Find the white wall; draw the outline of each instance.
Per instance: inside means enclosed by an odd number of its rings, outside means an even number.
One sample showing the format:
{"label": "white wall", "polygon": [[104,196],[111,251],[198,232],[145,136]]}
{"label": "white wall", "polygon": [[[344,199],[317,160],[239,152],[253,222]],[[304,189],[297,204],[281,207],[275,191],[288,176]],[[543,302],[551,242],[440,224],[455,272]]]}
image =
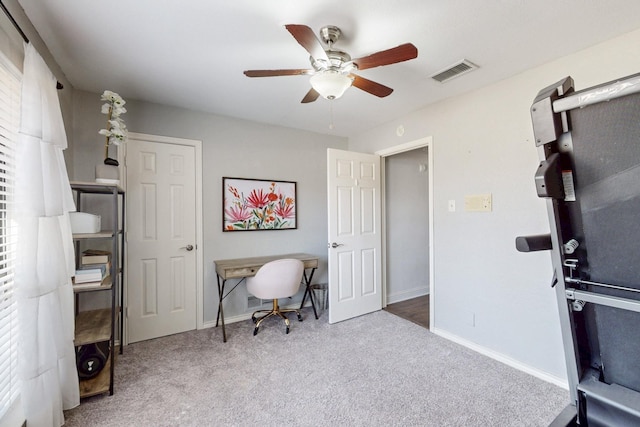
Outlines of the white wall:
{"label": "white wall", "polygon": [[[134,132],[199,140],[203,141],[203,190],[204,322],[215,322],[217,311],[217,289],[213,260],[294,252],[306,252],[322,257],[314,282],[326,281],[327,235],[326,204],[326,148],[346,149],[346,139],[208,114],[194,111],[131,100],[121,93],[127,102],[127,113],[122,116],[130,131]],[[222,176],[296,181],[298,196],[298,230],[222,233]],[[105,116],[100,113],[100,94],[77,91],[74,95],[74,125],[75,145],[74,168],[76,180],[94,180],[94,166],[103,160],[103,138],[96,132],[105,125]],[[246,295],[244,286],[240,286],[225,302],[225,318],[230,319],[246,313]]]}
{"label": "white wall", "polygon": [[[549,231],[545,202],[536,196],[533,176],[539,162],[539,154],[534,144],[529,109],[538,91],[570,74],[574,79],[578,90],[640,71],[640,30],[533,69],[485,88],[429,106],[401,119],[378,126],[361,135],[349,139],[349,150],[370,152],[427,136],[433,136],[434,176],[434,221],[435,317],[434,328],[504,358],[557,378],[566,379],[556,302],[550,285],[552,269],[549,253],[517,253],[513,240],[519,235],[538,234]],[[468,213],[463,211],[464,195],[493,193],[493,211],[489,213]],[[458,209],[455,213],[448,212],[446,202],[455,199]],[[401,123],[406,130],[402,138],[396,137],[395,130]]]}
{"label": "white wall", "polygon": [[428,199],[429,193],[427,147],[384,157],[385,167],[384,173],[385,181],[386,268],[386,284],[387,304],[393,303],[428,294],[429,290],[429,245]]}

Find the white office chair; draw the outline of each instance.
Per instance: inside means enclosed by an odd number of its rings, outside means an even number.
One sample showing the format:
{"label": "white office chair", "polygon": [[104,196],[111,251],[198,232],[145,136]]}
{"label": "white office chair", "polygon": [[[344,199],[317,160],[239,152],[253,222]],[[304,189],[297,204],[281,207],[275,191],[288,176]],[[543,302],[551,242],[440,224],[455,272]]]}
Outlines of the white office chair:
{"label": "white office chair", "polygon": [[[280,259],[264,264],[258,271],[255,276],[247,278],[247,288],[248,292],[261,299],[273,299],[273,308],[270,310],[258,310],[252,314],[252,319],[255,324],[253,335],[257,334],[261,323],[267,318],[276,315],[284,319],[287,335],[290,330],[290,322],[284,313],[289,312],[296,312],[299,321],[303,320],[299,310],[293,309],[280,309],[278,303],[278,298],[286,298],[294,295],[298,292],[304,270],[304,265],[302,261],[295,259]],[[257,313],[268,313],[259,318],[255,318]]]}

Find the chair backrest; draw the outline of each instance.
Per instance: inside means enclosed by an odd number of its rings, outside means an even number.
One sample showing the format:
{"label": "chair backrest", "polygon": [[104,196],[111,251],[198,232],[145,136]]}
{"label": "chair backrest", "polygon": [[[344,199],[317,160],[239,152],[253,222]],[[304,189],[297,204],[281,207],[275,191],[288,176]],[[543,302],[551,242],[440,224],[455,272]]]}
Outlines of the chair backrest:
{"label": "chair backrest", "polygon": [[258,271],[255,276],[247,278],[247,288],[248,292],[261,299],[274,299],[290,297],[297,293],[300,285],[304,269],[304,265],[302,261],[295,259],[280,259],[264,264]]}

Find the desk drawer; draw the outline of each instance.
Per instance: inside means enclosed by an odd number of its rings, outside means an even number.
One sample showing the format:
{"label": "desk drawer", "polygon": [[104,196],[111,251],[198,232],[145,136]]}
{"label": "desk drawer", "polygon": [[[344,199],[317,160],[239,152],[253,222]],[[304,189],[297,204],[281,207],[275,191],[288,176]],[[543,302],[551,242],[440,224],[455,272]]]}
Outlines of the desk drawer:
{"label": "desk drawer", "polygon": [[[287,254],[276,257],[258,257],[252,258],[214,261],[216,264],[216,272],[218,276],[224,279],[233,279],[254,276],[263,264],[274,260],[287,258]],[[305,269],[314,269],[318,267],[319,261],[317,257],[305,254],[290,254],[289,257],[303,261]]]}
{"label": "desk drawer", "polygon": [[318,259],[314,259],[310,260],[303,260],[304,266],[305,269],[312,268],[317,268],[318,266]]}
{"label": "desk drawer", "polygon": [[238,278],[254,276],[260,268],[258,265],[253,267],[243,267],[231,269],[226,269],[226,278]]}

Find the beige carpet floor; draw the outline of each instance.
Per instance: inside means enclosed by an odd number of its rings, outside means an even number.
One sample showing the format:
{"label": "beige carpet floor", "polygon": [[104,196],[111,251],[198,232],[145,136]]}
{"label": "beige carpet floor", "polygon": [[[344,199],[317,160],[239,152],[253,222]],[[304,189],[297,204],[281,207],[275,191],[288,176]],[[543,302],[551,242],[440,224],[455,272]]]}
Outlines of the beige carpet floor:
{"label": "beige carpet floor", "polygon": [[66,412],[67,426],[445,426],[547,426],[569,401],[569,392],[432,334],[424,328],[384,311],[380,311],[329,326],[325,312],[319,321],[305,308],[303,323],[292,318],[291,334],[285,335],[282,323],[265,322],[257,336],[252,336],[253,326],[250,320],[228,325],[228,342],[223,344],[219,328],[194,331],[129,345],[117,359],[114,396],[104,395],[83,400],[81,406]]}

